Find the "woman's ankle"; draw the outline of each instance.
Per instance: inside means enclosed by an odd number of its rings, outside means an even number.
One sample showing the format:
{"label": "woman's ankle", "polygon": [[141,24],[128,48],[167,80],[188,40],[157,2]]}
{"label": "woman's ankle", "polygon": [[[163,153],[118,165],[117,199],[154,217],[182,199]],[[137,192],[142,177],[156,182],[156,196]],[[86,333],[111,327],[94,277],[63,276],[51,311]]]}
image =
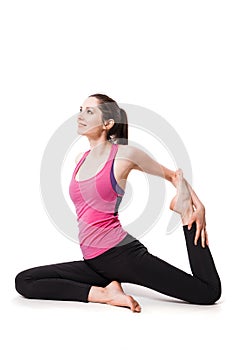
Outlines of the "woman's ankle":
{"label": "woman's ankle", "polygon": [[89,291],[88,297],[88,301],[91,302],[97,302],[102,303],[106,301],[106,291],[104,287],[102,287],[92,286]]}
{"label": "woman's ankle", "polygon": [[182,213],[181,216],[183,226],[188,225],[189,222],[192,216],[194,211],[193,212],[193,208],[191,204],[190,205],[185,211],[183,215]]}

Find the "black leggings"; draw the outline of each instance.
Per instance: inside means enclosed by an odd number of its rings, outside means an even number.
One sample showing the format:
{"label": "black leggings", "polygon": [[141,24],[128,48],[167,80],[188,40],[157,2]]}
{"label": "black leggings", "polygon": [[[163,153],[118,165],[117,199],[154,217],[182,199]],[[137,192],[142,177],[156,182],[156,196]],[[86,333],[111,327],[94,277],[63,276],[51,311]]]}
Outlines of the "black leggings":
{"label": "black leggings", "polygon": [[212,257],[208,246],[202,249],[199,238],[197,247],[193,244],[196,228],[195,222],[189,231],[186,224],[183,228],[190,264],[193,275],[187,273],[173,266],[148,252],[147,248],[138,240],[129,234],[124,239],[120,244],[108,250],[102,254],[92,259],[54,264],[36,267],[20,272],[15,279],[16,290],[26,298],[56,300],[63,300],[88,302],[88,294],[91,286],[99,286],[104,287],[114,280],[120,282],[132,283],[147,287],[163,294],[183,300],[190,303],[207,305],[215,303],[221,297],[221,283]]}

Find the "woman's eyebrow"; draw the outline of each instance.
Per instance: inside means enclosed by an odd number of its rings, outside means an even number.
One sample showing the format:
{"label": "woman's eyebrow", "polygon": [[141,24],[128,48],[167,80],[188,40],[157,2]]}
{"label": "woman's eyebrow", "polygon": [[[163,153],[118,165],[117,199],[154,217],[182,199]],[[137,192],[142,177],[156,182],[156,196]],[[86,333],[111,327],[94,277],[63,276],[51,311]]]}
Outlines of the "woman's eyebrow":
{"label": "woman's eyebrow", "polygon": [[[86,109],[89,108],[94,109],[94,107],[88,107],[87,105]],[[83,108],[81,105],[80,108]]]}

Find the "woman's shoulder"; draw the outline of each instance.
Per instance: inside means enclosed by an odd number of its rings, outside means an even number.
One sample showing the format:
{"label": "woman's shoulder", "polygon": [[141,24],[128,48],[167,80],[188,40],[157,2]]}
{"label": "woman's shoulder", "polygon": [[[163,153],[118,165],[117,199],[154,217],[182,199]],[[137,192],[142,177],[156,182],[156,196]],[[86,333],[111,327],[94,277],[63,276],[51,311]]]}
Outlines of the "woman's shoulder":
{"label": "woman's shoulder", "polygon": [[118,158],[123,158],[129,162],[131,164],[132,168],[135,168],[135,164],[139,164],[144,158],[146,154],[146,153],[139,148],[139,147],[131,145],[120,145],[119,143],[118,147],[119,146],[117,154],[120,157]]}
{"label": "woman's shoulder", "polygon": [[126,145],[118,144],[118,153],[123,156],[131,156],[136,152],[138,151],[138,148],[134,146],[130,145]]}
{"label": "woman's shoulder", "polygon": [[118,144],[118,148],[117,157],[118,157],[125,160],[128,165],[129,163],[131,167],[133,167],[135,163],[135,158],[136,160],[139,149],[137,147],[130,145],[126,145]]}

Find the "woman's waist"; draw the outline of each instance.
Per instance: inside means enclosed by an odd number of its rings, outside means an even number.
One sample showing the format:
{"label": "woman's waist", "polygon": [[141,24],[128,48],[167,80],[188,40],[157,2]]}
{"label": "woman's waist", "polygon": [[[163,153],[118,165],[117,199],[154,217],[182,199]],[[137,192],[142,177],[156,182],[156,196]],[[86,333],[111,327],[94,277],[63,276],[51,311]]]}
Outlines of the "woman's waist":
{"label": "woman's waist", "polygon": [[[89,232],[85,234],[79,233],[79,237],[80,247],[83,253],[84,258],[88,259],[103,253],[104,252],[109,249],[116,246],[120,246],[121,242],[124,242],[126,237],[129,234],[122,228],[118,230],[111,230],[107,232],[100,231],[96,231],[91,233]],[[128,243],[123,243],[126,244]]]}
{"label": "woman's waist", "polygon": [[121,223],[119,220],[118,216],[109,215],[109,216],[104,215],[92,216],[87,215],[85,216],[78,217],[78,225],[80,230],[86,229],[87,228],[88,229],[92,227],[96,229],[100,228],[101,229],[105,229],[103,228],[109,229],[113,229],[118,227],[122,227]]}
{"label": "woman's waist", "polygon": [[89,224],[86,225],[82,224],[79,225],[79,238],[80,242],[86,241],[89,244],[98,241],[108,241],[117,240],[117,238],[121,238],[127,233],[124,229],[119,222],[119,223],[114,225],[110,225],[110,224],[106,226],[102,225],[101,226]]}
{"label": "woman's waist", "polygon": [[131,235],[127,232],[125,232],[125,235],[120,239],[119,239],[117,243],[112,245],[107,248],[100,250],[102,249],[95,249],[88,247],[81,247],[81,249],[83,253],[83,257],[86,261],[95,263],[97,261],[102,260],[102,258],[111,256],[113,257],[117,255],[117,256],[125,251],[134,250],[139,248],[142,246],[144,247],[135,237]]}

